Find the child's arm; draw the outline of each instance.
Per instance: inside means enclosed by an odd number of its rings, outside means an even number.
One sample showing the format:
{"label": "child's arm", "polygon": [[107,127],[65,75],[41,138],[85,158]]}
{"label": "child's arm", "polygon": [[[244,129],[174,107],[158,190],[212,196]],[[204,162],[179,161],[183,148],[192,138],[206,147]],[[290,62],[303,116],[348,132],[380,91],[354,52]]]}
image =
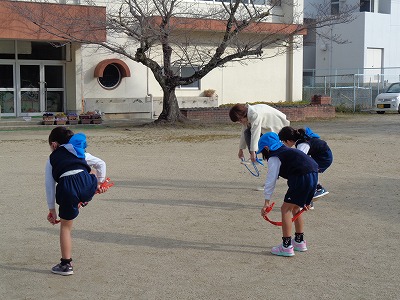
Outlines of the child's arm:
{"label": "child's arm", "polygon": [[308,152],[310,149],[310,145],[307,143],[301,143],[297,145],[296,148],[306,154],[308,154]]}
{"label": "child's arm", "polygon": [[50,223],[55,224],[55,220],[57,219],[57,216],[55,208],[55,191],[56,183],[52,175],[52,167],[50,163],[50,159],[46,162],[45,171],[45,186],[47,203],[49,211],[49,213],[47,217],[47,219]]}
{"label": "child's arm", "polygon": [[264,193],[265,203],[263,209],[263,210],[270,205],[270,201],[276,185],[276,182],[279,176],[279,172],[281,164],[281,161],[276,157],[270,157],[268,161],[268,171],[265,183],[264,189]]}
{"label": "child's arm", "polygon": [[96,170],[96,174],[99,183],[103,183],[105,181],[106,177],[106,163],[102,160],[99,158],[94,156],[89,153],[85,153],[85,158],[88,164],[88,165]]}

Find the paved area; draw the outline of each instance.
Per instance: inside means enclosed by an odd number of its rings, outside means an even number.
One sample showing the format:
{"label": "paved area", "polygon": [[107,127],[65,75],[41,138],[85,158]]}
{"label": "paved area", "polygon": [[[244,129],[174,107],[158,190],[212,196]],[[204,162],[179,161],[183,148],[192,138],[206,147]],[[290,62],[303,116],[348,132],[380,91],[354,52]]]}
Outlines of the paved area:
{"label": "paved area", "polygon": [[[32,118],[25,120],[22,118],[6,118],[2,117],[4,118],[0,118],[0,131],[13,130],[32,129],[47,130],[56,125],[42,125],[42,118]],[[72,125],[72,127],[77,129],[81,128],[108,127],[122,127],[127,125],[132,126],[143,124],[150,123],[154,120],[148,118],[144,119],[127,119],[108,119],[104,120],[102,124],[98,125],[90,124],[82,124]]]}
{"label": "paved area", "polygon": [[[74,275],[65,277],[51,274],[50,269],[59,259],[58,227],[46,222],[47,208],[44,189],[44,166],[49,154],[47,140],[50,128],[0,129],[0,228],[0,299],[265,299],[397,299],[400,293],[399,283],[400,265],[397,253],[400,245],[399,162],[400,145],[399,141],[400,114],[379,115],[340,115],[334,119],[291,124],[295,127],[309,126],[327,140],[334,153],[334,164],[319,179],[331,193],[316,203],[315,210],[305,214],[306,237],[310,250],[288,259],[271,255],[270,248],[281,242],[281,229],[264,221],[260,215],[263,199],[262,193],[254,189],[263,183],[265,168],[260,179],[253,177],[237,161],[239,127],[235,125],[204,125],[181,127],[125,126],[117,127],[81,127],[88,137],[88,152],[103,158],[107,163],[107,172],[116,185],[106,193],[97,196],[80,214],[74,223],[73,242]],[[286,189],[285,180],[279,180],[274,196],[277,206],[271,213],[272,218],[279,219],[279,207]]]}

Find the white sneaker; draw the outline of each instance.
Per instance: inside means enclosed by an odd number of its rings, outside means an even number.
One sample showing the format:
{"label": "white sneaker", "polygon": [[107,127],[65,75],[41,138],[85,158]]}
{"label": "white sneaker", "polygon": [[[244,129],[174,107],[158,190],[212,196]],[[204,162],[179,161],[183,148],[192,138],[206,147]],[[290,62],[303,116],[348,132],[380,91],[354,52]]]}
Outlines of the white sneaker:
{"label": "white sneaker", "polygon": [[310,210],[314,210],[314,205],[313,201],[311,201],[310,206]]}
{"label": "white sneaker", "polygon": [[249,160],[242,160],[240,163],[244,165],[252,165],[252,163],[251,159],[247,159]]}
{"label": "white sneaker", "polygon": [[264,185],[262,186],[258,186],[254,189],[257,191],[264,191]]}

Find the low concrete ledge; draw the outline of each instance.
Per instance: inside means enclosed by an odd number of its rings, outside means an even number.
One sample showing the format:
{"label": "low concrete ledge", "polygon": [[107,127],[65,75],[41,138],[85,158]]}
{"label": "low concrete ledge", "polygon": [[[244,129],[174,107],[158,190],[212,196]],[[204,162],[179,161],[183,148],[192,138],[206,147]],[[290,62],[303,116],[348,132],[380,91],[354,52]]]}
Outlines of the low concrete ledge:
{"label": "low concrete ledge", "polygon": [[[304,106],[276,106],[275,108],[284,113],[289,121],[304,121],[310,119],[328,119],[336,117],[335,111],[335,107],[331,105],[306,105]],[[188,119],[192,120],[208,122],[221,123],[227,123],[231,122],[229,117],[229,113],[230,107],[222,108],[215,107],[213,108],[182,108],[180,109],[183,115],[185,115]]]}

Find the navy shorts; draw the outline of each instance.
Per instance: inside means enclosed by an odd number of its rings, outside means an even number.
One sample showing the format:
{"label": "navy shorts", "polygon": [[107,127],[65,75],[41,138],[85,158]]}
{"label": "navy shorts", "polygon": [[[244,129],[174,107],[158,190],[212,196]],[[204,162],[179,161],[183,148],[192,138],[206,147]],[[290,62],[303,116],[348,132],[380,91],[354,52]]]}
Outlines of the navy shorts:
{"label": "navy shorts", "polygon": [[333,155],[330,149],[329,148],[322,156],[318,158],[314,158],[318,165],[318,171],[319,173],[323,173],[331,165],[333,161]]}
{"label": "navy shorts", "polygon": [[309,205],[313,198],[315,193],[318,181],[318,172],[313,172],[304,175],[298,176],[293,176],[289,177],[287,183],[289,187],[284,199],[284,202],[299,205],[297,206],[302,207],[305,205]]}
{"label": "navy shorts", "polygon": [[66,220],[72,220],[76,218],[79,214],[79,210],[78,206],[80,202],[89,202],[94,195],[97,189],[97,180],[96,176],[85,171],[83,171],[76,174],[63,177],[60,178],[58,183],[56,187],[56,202],[59,206],[59,217]]}

